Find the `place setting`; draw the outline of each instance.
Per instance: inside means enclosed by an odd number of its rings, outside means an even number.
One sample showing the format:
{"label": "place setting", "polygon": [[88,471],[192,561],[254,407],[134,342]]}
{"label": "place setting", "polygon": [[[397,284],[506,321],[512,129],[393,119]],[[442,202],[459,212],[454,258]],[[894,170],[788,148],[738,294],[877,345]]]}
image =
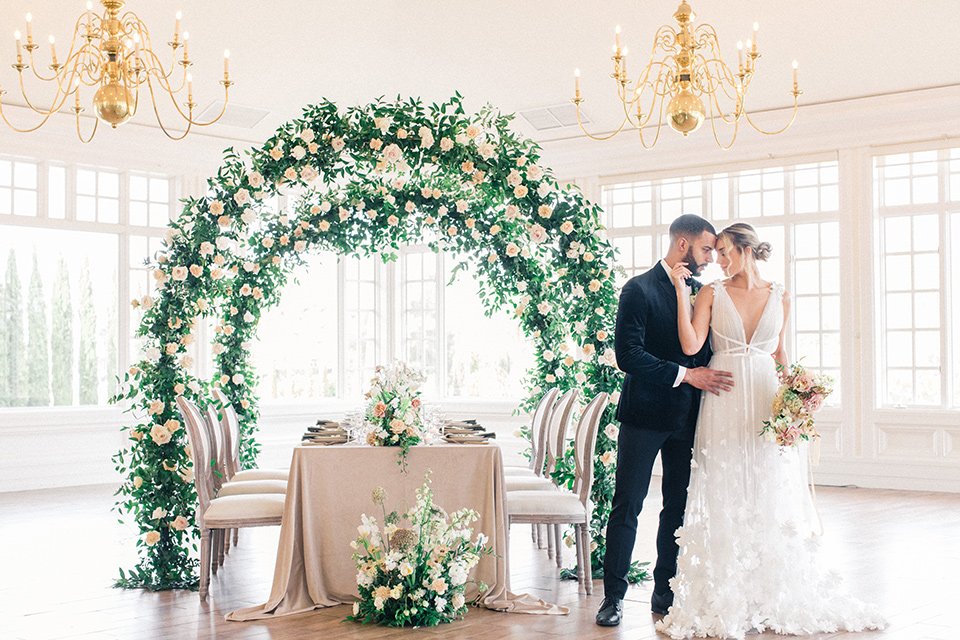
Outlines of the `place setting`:
{"label": "place setting", "polygon": [[474,419],[467,419],[463,420],[447,420],[443,422],[440,428],[440,440],[444,442],[455,444],[488,444],[496,438],[496,433],[488,430]]}
{"label": "place setting", "polygon": [[340,444],[346,444],[349,440],[349,433],[339,422],[325,419],[318,419],[316,425],[307,427],[307,431],[302,435],[301,444],[309,446],[326,446]]}

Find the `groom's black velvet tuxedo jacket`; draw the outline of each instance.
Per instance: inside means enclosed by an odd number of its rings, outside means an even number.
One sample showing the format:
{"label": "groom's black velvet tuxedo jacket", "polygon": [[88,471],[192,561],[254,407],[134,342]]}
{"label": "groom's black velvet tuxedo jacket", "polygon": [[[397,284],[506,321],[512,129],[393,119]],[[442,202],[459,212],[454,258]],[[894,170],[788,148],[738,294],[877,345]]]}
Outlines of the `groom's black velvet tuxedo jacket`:
{"label": "groom's black velvet tuxedo jacket", "polygon": [[688,383],[673,387],[680,365],[690,368],[708,365],[710,359],[709,340],[695,357],[684,354],[679,340],[677,326],[677,293],[666,272],[659,262],[646,272],[629,280],[622,290],[619,303],[615,337],[615,348],[618,367],[626,373],[617,412],[619,422],[659,431],[671,431],[695,425],[699,409],[701,391]]}

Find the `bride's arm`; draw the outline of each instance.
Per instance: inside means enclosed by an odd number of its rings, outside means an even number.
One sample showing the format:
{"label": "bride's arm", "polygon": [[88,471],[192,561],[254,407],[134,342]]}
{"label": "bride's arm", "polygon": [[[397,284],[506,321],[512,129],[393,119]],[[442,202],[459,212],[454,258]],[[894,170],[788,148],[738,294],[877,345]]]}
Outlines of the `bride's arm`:
{"label": "bride's arm", "polygon": [[700,351],[708,334],[714,292],[712,287],[702,287],[697,296],[692,319],[690,315],[690,306],[684,283],[685,279],[690,276],[690,271],[686,268],[685,263],[678,263],[671,271],[670,276],[675,288],[677,296],[678,324],[678,332],[682,348],[686,355],[694,355]]}
{"label": "bride's arm", "polygon": [[778,372],[786,372],[789,364],[789,360],[786,352],[785,343],[785,336],[791,305],[791,301],[788,293],[784,292],[782,301],[783,305],[783,326],[779,335],[779,343],[776,350],[772,356],[777,365]]}
{"label": "bride's arm", "polygon": [[700,351],[708,335],[714,297],[714,288],[709,286],[703,286],[697,295],[691,320],[688,300],[678,297],[678,330],[682,348],[686,355],[695,355]]}

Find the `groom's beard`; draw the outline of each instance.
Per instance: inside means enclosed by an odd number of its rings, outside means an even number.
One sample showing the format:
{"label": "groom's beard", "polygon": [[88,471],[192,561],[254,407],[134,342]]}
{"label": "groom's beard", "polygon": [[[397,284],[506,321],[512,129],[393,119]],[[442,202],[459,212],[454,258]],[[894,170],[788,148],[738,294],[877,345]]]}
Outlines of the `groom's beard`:
{"label": "groom's beard", "polygon": [[683,259],[691,273],[692,276],[699,277],[702,271],[707,265],[708,263],[698,264],[692,248],[691,247]]}

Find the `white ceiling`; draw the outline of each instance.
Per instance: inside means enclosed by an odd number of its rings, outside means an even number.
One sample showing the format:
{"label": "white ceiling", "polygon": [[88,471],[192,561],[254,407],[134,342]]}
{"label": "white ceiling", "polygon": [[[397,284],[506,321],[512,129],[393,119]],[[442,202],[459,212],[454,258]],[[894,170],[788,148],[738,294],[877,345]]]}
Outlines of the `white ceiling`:
{"label": "white ceiling", "polygon": [[[214,124],[204,134],[253,142],[265,140],[277,126],[299,114],[303,106],[328,98],[342,105],[366,103],[379,97],[419,96],[428,102],[443,100],[459,90],[471,110],[490,102],[506,113],[566,103],[573,94],[573,68],[581,68],[586,110],[597,133],[615,128],[620,110],[609,75],[614,26],[621,24],[633,73],[642,67],[657,27],[672,22],[677,0],[605,0],[598,2],[559,0],[286,0],[270,3],[247,0],[188,2],[181,0],[130,0],[125,8],[137,13],[150,27],[154,44],[171,39],[175,11],[183,9],[183,29],[189,31],[196,99],[203,108],[220,97],[223,48],[231,50],[231,102],[270,111],[253,130]],[[759,20],[761,58],[747,108],[764,111],[790,105],[790,61],[799,59],[803,103],[808,105],[934,87],[960,84],[960,2],[953,0],[877,0],[867,3],[845,3],[823,0],[693,0],[698,22],[712,24],[727,48],[724,53],[735,59],[735,40],[750,36],[753,20]],[[84,7],[83,0],[0,0],[0,86],[13,89],[14,28],[25,32],[24,14],[31,11],[44,66],[49,63],[48,34],[57,36],[59,57],[65,56],[69,33]],[[540,142],[581,136],[576,127],[537,132],[518,119],[517,128]],[[151,124],[152,114],[141,113],[137,124]],[[4,103],[17,103],[14,91],[7,92]]]}

